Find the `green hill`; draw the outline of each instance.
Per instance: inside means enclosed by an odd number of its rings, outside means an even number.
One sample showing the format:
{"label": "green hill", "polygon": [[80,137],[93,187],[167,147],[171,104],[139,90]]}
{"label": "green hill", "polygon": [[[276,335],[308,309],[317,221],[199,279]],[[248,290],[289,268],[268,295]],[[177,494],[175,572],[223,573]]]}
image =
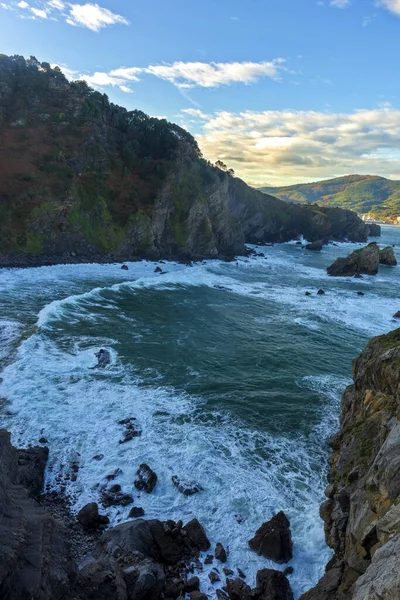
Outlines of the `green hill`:
{"label": "green hill", "polygon": [[374,176],[348,175],[348,176],[306,184],[302,184],[284,187],[261,187],[261,191],[275,196],[286,201],[305,204],[317,203],[322,206],[331,207],[335,206],[352,210],[360,214],[369,214],[376,219],[388,222],[397,222],[397,218],[400,214],[400,181],[394,181],[382,177]]}

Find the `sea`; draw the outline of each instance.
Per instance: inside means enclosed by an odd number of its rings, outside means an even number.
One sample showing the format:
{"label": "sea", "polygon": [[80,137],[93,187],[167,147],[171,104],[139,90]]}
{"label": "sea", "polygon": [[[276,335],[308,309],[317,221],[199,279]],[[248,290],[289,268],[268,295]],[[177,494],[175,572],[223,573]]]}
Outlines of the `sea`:
{"label": "sea", "polygon": [[[232,262],[208,261],[188,266],[172,262],[133,262],[123,271],[120,264],[80,264],[21,269],[0,269],[0,426],[11,431],[13,444],[20,447],[35,445],[44,436],[50,451],[46,475],[46,491],[67,494],[74,512],[90,501],[99,501],[108,476],[118,470],[114,481],[145,510],[145,517],[189,521],[196,516],[205,528],[213,548],[220,541],[228,552],[227,568],[243,570],[250,586],[254,586],[257,569],[286,567],[252,553],[247,543],[261,525],[282,509],[290,519],[293,541],[293,574],[288,576],[296,599],[318,581],[332,553],[325,542],[319,506],[324,499],[329,454],[328,439],[338,429],[341,393],[351,381],[352,362],[372,336],[383,334],[400,325],[393,316],[400,308],[400,267],[380,266],[379,275],[360,278],[329,278],[325,269],[337,257],[346,255],[362,244],[328,244],[320,253],[307,251],[294,241],[270,246],[251,246],[259,254]],[[133,485],[139,464],[146,463],[157,473],[158,481],[153,493],[139,492]],[[400,227],[383,226],[379,246],[393,245],[400,263]],[[198,483],[204,490],[192,496],[183,496],[171,482],[173,476]],[[121,445],[125,428],[118,421],[134,417],[142,434]],[[104,509],[113,525],[126,521],[131,506]],[[200,575],[202,591],[214,598],[217,585],[212,585],[207,576],[213,565],[205,565]],[[97,370],[95,353],[102,347],[111,354],[111,365]],[[164,273],[154,272],[159,265]]]}

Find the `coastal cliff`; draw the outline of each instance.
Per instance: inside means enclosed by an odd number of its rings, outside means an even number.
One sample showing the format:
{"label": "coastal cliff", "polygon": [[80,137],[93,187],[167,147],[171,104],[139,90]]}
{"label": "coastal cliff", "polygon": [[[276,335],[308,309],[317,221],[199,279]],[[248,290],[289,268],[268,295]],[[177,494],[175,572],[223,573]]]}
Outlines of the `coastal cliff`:
{"label": "coastal cliff", "polygon": [[1,265],[35,264],[136,259],[228,257],[245,253],[245,242],[282,242],[303,235],[311,241],[324,239],[366,241],[370,230],[352,211],[289,204],[248,186],[230,172],[216,167],[203,158],[195,139],[184,129],[163,119],[152,118],[137,110],[129,111],[110,102],[106,95],[90,89],[84,81],[69,82],[60,70],[33,58],[0,55],[0,232],[1,239],[0,260]]}
{"label": "coastal cliff", "polygon": [[373,338],[353,364],[353,385],[349,386],[343,394],[340,430],[330,441],[332,452],[326,492],[327,500],[321,507],[321,516],[325,523],[326,542],[334,551],[334,556],[328,564],[326,573],[315,588],[302,596],[301,600],[397,600],[400,596],[400,400],[400,328],[388,334]]}

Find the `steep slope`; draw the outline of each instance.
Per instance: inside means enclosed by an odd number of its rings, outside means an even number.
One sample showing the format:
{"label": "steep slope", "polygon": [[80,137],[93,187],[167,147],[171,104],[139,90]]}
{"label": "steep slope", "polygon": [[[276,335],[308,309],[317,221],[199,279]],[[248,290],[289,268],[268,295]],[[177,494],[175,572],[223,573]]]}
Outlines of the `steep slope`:
{"label": "steep slope", "polygon": [[302,184],[279,188],[275,187],[262,187],[261,191],[274,195],[283,200],[304,204],[318,203],[323,206],[335,206],[356,211],[360,214],[369,214],[377,219],[390,222],[397,222],[397,218],[400,214],[400,181],[393,181],[382,177],[370,176],[351,175],[347,176],[308,184]]}
{"label": "steep slope", "polygon": [[0,227],[2,264],[57,262],[68,260],[96,260],[173,257],[191,258],[230,256],[244,252],[245,241],[284,241],[301,234],[311,239],[329,238],[365,241],[369,230],[353,213],[310,207],[295,207],[255,190],[203,159],[195,139],[180,127],[167,121],[149,117],[140,111],[130,111],[110,103],[106,95],[92,90],[82,81],[69,83],[60,70],[35,59],[0,55]]}
{"label": "steep slope", "polygon": [[343,393],[340,431],[330,442],[332,449],[326,494],[328,499],[321,507],[321,515],[325,522],[325,532],[327,541],[335,553],[327,568],[326,574],[315,588],[302,596],[301,600],[394,600],[400,597],[400,371],[400,328],[388,334],[373,338],[353,364],[353,384]]}

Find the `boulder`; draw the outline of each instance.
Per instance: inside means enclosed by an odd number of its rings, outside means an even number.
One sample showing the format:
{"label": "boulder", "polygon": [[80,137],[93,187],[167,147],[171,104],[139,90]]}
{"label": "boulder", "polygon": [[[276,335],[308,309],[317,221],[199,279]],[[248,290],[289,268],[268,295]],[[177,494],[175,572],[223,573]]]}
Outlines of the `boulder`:
{"label": "boulder", "polygon": [[317,292],[317,295],[325,295],[325,291],[323,289],[319,289]]}
{"label": "boulder", "polygon": [[264,569],[257,572],[256,581],[256,589],[258,592],[258,597],[261,600],[295,600],[288,580],[282,572],[270,569]]}
{"label": "boulder", "polygon": [[157,476],[155,472],[146,464],[142,463],[139,467],[136,474],[137,478],[134,482],[134,486],[139,490],[143,490],[147,493],[151,493],[153,490],[157,482]]}
{"label": "boulder", "polygon": [[380,249],[379,258],[379,264],[391,266],[396,266],[397,264],[397,260],[394,254],[393,248],[390,246],[388,246],[381,250]]}
{"label": "boulder", "polygon": [[210,542],[208,539],[204,529],[197,519],[193,519],[193,520],[186,524],[182,529],[194,545],[196,547],[201,551],[207,551],[210,547]]}
{"label": "boulder", "polygon": [[318,240],[306,245],[305,247],[307,250],[316,251],[321,251],[323,246],[323,242],[322,240]]}
{"label": "boulder", "polygon": [[225,563],[227,560],[227,555],[226,551],[220,542],[216,544],[215,552],[214,554],[216,559],[223,563]]}
{"label": "boulder", "polygon": [[15,482],[23,486],[28,492],[31,497],[36,498],[43,491],[45,470],[49,452],[47,447],[34,446],[27,449],[16,449],[18,461],[18,472]]}
{"label": "boulder", "polygon": [[376,242],[372,242],[365,247],[354,251],[348,256],[343,258],[339,258],[331,265],[327,269],[328,274],[332,276],[353,276],[356,274],[361,274],[374,275],[378,272],[378,268],[380,260],[380,254],[379,247]]}
{"label": "boulder", "polygon": [[157,266],[154,271],[156,273],[162,273],[162,269],[158,266]]}
{"label": "boulder", "polygon": [[254,537],[248,542],[251,549],[257,553],[278,563],[287,563],[292,557],[292,544],[290,526],[290,522],[282,510],[269,521],[264,523],[257,531]]}
{"label": "boulder", "polygon": [[126,506],[132,503],[133,499],[132,495],[125,493],[121,492],[121,486],[115,483],[111,488],[103,490],[101,497],[101,502],[104,507],[117,506]]}
{"label": "boulder", "polygon": [[307,296],[311,296],[312,294],[308,291],[306,291],[305,294]]}
{"label": "boulder", "polygon": [[128,515],[128,518],[138,518],[144,516],[145,512],[143,508],[139,507],[132,507]]}
{"label": "boulder", "polygon": [[400,310],[396,312],[393,316],[395,318],[400,318]]}
{"label": "boulder", "polygon": [[87,504],[78,512],[77,519],[84,529],[89,530],[94,530],[109,523],[109,519],[107,516],[99,514],[98,507],[97,503],[92,502]]}
{"label": "boulder", "polygon": [[211,583],[213,584],[218,582],[221,581],[220,576],[215,571],[211,571],[208,576]]}
{"label": "boulder", "polygon": [[175,487],[183,494],[187,496],[190,496],[204,490],[203,489],[202,486],[195,481],[191,481],[185,480],[175,475],[172,478],[172,482]]}
{"label": "boulder", "polygon": [[375,223],[368,223],[369,235],[369,237],[380,237],[381,235],[381,226]]}
{"label": "boulder", "polygon": [[228,596],[231,600],[251,600],[252,596],[252,592],[250,586],[240,578],[231,579],[227,578],[226,581],[226,588]]}
{"label": "boulder", "polygon": [[122,270],[129,270],[129,267],[125,264],[124,263],[121,267]]}

